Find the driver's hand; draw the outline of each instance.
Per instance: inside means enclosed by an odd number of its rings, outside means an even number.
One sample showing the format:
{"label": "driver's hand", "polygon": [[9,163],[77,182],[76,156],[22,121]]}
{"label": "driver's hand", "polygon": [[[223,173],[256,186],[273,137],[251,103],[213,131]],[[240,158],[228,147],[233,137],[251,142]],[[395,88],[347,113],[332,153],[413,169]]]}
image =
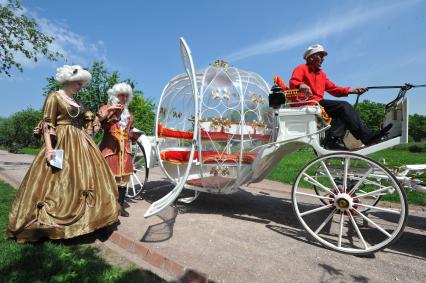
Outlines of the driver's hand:
{"label": "driver's hand", "polygon": [[349,92],[351,94],[355,94],[360,95],[366,92],[367,90],[368,92],[368,88],[366,87],[360,87],[362,88],[358,88],[350,89]]}
{"label": "driver's hand", "polygon": [[311,89],[308,85],[304,84],[302,84],[299,86],[299,90],[303,93],[307,95],[312,95],[312,93]]}

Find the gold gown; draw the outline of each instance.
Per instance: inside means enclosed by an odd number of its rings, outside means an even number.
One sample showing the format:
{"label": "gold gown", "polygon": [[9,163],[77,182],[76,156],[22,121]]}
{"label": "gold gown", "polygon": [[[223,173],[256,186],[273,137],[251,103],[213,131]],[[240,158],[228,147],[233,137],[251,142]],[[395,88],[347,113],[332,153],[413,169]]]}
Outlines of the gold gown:
{"label": "gold gown", "polygon": [[63,170],[55,169],[48,164],[45,157],[45,146],[42,147],[25,176],[17,193],[9,214],[9,225],[6,232],[8,236],[16,238],[19,242],[36,241],[41,238],[59,239],[70,238],[89,233],[97,229],[111,224],[117,221],[120,207],[118,201],[118,195],[116,183],[108,165],[94,142],[87,131],[91,129],[93,115],[89,112],[85,112],[67,103],[58,92],[53,92],[47,97],[43,110],[43,120],[50,133],[54,149],[64,149]]}

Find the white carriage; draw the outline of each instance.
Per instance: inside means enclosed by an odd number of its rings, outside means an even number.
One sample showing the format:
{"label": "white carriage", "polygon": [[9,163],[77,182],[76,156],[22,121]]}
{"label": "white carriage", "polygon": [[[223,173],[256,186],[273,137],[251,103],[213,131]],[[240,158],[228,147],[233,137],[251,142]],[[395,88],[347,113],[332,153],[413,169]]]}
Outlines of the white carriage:
{"label": "white carriage", "polygon": [[323,133],[330,127],[323,121],[320,105],[297,107],[279,105],[269,105],[269,86],[259,75],[235,68],[222,61],[217,61],[206,69],[195,72],[189,48],[182,38],[180,47],[186,73],[173,78],[166,86],[160,99],[156,117],[155,138],[141,137],[134,148],[135,172],[128,190],[128,195],[135,196],[142,190],[148,176],[148,169],[157,162],[165,174],[175,186],[167,195],[152,204],[144,217],[149,217],[156,214],[174,202],[184,188],[194,190],[194,196],[179,200],[185,202],[194,201],[200,192],[227,194],[238,191],[241,185],[262,181],[286,155],[307,144],[313,147],[318,157],[305,165],[296,178],[292,190],[292,200],[295,214],[302,225],[314,238],[327,247],[342,252],[356,254],[372,253],[389,245],[401,235],[407,219],[408,209],[404,186],[425,192],[426,188],[413,176],[412,172],[420,174],[426,171],[426,165],[406,166],[403,170],[391,172],[383,165],[367,157],[367,155],[408,141],[408,125],[407,98],[405,94],[409,87],[402,88],[397,98],[392,103],[384,122],[394,124],[388,139],[375,145],[344,151],[333,151],[325,149],[321,144]]}

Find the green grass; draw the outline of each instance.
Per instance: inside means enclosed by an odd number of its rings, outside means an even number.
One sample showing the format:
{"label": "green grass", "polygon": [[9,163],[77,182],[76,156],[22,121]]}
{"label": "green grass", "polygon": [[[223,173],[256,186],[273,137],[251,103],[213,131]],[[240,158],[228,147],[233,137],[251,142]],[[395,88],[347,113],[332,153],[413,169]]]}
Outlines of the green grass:
{"label": "green grass", "polygon": [[[292,185],[296,177],[299,172],[305,164],[316,157],[312,150],[300,150],[290,154],[284,158],[272,172],[268,175],[267,179],[274,180]],[[406,150],[392,149],[386,149],[368,156],[373,159],[379,161],[384,158],[386,163],[386,167],[390,168],[397,167],[407,164],[426,164],[426,153],[413,153]],[[426,194],[413,191],[406,191],[407,193],[408,202],[411,204],[426,206]]]}
{"label": "green grass", "polygon": [[131,267],[127,269],[118,268],[111,265],[98,255],[99,250],[91,244],[83,244],[73,245],[48,241],[37,243],[20,244],[6,237],[5,232],[8,222],[8,213],[15,194],[15,190],[7,184],[0,180],[0,193],[1,197],[0,206],[0,252],[0,282],[158,282],[162,280],[151,273],[139,269],[135,267]]}
{"label": "green grass", "polygon": [[[40,148],[29,147],[19,148],[19,154],[26,154],[33,155],[37,155],[40,150]],[[0,150],[3,150],[8,151],[8,149],[6,147],[2,146],[0,146]]]}

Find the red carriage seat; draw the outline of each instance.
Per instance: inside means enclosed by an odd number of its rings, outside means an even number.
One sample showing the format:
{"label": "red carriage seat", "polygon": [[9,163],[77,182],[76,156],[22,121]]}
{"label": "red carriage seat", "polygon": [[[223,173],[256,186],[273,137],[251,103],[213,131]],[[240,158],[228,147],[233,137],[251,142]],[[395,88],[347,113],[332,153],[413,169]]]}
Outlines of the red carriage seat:
{"label": "red carriage seat", "polygon": [[[213,164],[217,162],[220,162],[236,164],[240,161],[240,154],[226,154],[213,151],[202,151],[202,159],[203,163],[208,164]],[[190,151],[167,150],[160,153],[160,158],[163,160],[174,163],[185,163],[189,161]],[[242,164],[251,164],[255,158],[255,154],[251,153],[244,153],[242,156]],[[199,160],[199,152],[195,150],[194,155],[194,160]]]}
{"label": "red carriage seat", "polygon": [[[158,136],[167,138],[186,139],[191,140],[193,135],[193,131],[184,131],[172,129],[165,127],[160,123],[158,126]],[[242,137],[238,134],[226,133],[222,127],[221,131],[206,131],[201,128],[201,139],[205,140],[226,141],[232,138],[237,139]],[[252,133],[254,134],[246,135],[246,137],[250,137],[254,139],[262,139],[269,140],[271,137],[271,135],[264,134],[260,134]]]}

